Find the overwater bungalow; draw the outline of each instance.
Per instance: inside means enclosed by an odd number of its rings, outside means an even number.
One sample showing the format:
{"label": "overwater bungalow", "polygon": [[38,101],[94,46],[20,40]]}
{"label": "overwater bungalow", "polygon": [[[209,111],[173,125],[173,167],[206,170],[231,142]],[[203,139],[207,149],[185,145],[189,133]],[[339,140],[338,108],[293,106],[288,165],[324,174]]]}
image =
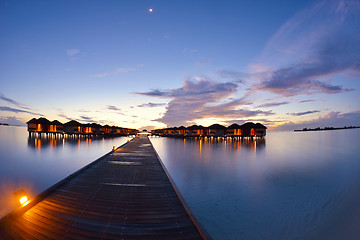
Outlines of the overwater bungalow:
{"label": "overwater bungalow", "polygon": [[182,126],[180,126],[177,130],[178,133],[176,134],[179,136],[184,136],[185,135],[186,127]]}
{"label": "overwater bungalow", "polygon": [[60,122],[57,120],[55,120],[51,122],[49,128],[49,132],[52,133],[64,133],[64,125]]}
{"label": "overwater bungalow", "polygon": [[88,124],[90,123],[86,124],[82,124],[81,129],[81,133],[84,134],[93,134],[93,128],[92,124]]}
{"label": "overwater bungalow", "polygon": [[34,118],[27,122],[28,127],[28,131],[31,132],[39,132],[37,133],[47,132],[49,129],[51,122],[47,119],[42,117],[38,119]]}
{"label": "overwater bungalow", "polygon": [[107,134],[111,133],[111,127],[109,125],[105,125],[101,127],[100,130],[101,134]]}
{"label": "overwater bungalow", "polygon": [[219,124],[214,124],[208,127],[204,127],[200,125],[193,125],[186,128],[184,126],[178,127],[160,129],[156,129],[151,131],[152,135],[161,136],[184,137],[216,137],[214,138],[223,137],[241,138],[246,137],[264,137],[266,134],[266,127],[259,123],[255,123],[250,122],[240,125],[234,123],[228,127],[223,126]]}
{"label": "overwater bungalow", "polygon": [[240,125],[239,125],[235,123],[233,124],[228,127],[227,126],[226,132],[226,136],[229,137],[239,137],[243,135],[243,131]]}
{"label": "overwater bungalow", "polygon": [[256,123],[255,126],[255,133],[256,137],[262,137],[266,136],[266,131],[267,127],[259,123]]}
{"label": "overwater bungalow", "polygon": [[100,127],[101,129],[101,125],[96,123],[91,123],[90,126],[91,124],[91,128],[92,134],[96,135],[100,135],[101,134]]}
{"label": "overwater bungalow", "polygon": [[27,122],[29,134],[35,133],[42,134],[42,133],[49,134],[60,134],[93,136],[103,136],[130,135],[134,135],[138,133],[138,130],[134,129],[123,128],[115,126],[110,127],[109,125],[101,126],[100,124],[94,123],[83,124],[76,121],[72,120],[64,124],[63,124],[57,120],[51,122],[45,118],[38,118],[40,119],[33,118]]}
{"label": "overwater bungalow", "polygon": [[226,132],[226,127],[219,124],[214,124],[208,127],[208,133],[207,135],[211,137],[221,137],[225,136]]}
{"label": "overwater bungalow", "polygon": [[204,135],[205,133],[206,135],[206,128],[200,125],[193,125],[191,126],[186,129],[187,131],[186,130],[185,136],[194,137],[199,137]]}
{"label": "overwater bungalow", "polygon": [[253,122],[249,122],[242,125],[241,124],[241,129],[243,129],[243,136],[248,137],[264,137],[266,134],[266,127],[263,125],[259,123],[255,124]]}
{"label": "overwater bungalow", "polygon": [[65,132],[68,134],[81,134],[82,132],[82,124],[74,120],[72,120],[64,124]]}

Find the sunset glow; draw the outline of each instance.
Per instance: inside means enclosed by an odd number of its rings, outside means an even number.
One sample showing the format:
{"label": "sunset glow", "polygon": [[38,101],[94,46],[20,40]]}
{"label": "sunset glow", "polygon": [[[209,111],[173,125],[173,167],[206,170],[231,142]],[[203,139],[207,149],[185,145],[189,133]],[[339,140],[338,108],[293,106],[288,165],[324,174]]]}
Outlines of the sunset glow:
{"label": "sunset glow", "polygon": [[125,2],[92,2],[85,5],[78,2],[66,1],[55,1],[50,3],[21,1],[2,3],[0,7],[2,18],[0,39],[3,51],[0,61],[0,122],[23,126],[31,118],[44,116],[52,121],[56,119],[63,123],[74,120],[84,123],[98,123],[138,129],[148,129],[197,124],[208,126],[216,122],[228,126],[234,123],[259,122],[267,126],[269,130],[289,130],[318,127],[359,125],[360,115],[360,79],[359,57],[360,48],[359,25],[360,3],[356,1],[316,1],[301,1],[273,2],[265,1],[260,3],[231,1],[218,2],[214,1],[188,3],[182,2],[154,2],[154,8],[147,8],[147,1]]}

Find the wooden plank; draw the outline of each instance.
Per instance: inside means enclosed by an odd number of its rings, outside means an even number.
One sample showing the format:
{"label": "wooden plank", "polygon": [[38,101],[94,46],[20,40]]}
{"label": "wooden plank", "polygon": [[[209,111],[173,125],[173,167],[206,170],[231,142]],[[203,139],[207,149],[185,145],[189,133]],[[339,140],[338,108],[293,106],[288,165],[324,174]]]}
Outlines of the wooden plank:
{"label": "wooden plank", "polygon": [[54,186],[39,198],[39,202],[34,204],[22,214],[20,210],[14,211],[18,213],[3,218],[0,222],[0,234],[3,233],[4,239],[65,239],[69,238],[80,239],[205,239],[204,234],[200,231],[192,217],[185,208],[182,200],[174,188],[156,153],[147,137],[138,137],[79,171]]}

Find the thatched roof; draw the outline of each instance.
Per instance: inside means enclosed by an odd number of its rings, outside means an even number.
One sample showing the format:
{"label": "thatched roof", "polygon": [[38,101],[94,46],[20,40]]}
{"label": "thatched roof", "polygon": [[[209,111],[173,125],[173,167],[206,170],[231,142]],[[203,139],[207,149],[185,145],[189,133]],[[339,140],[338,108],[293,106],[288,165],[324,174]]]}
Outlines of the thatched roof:
{"label": "thatched roof", "polygon": [[226,129],[226,127],[219,124],[214,124],[210,126],[209,125],[208,129]]}
{"label": "thatched roof", "polygon": [[255,128],[256,125],[252,122],[248,122],[243,124],[240,126],[242,129],[248,129]]}
{"label": "thatched roof", "polygon": [[191,130],[202,129],[206,128],[200,125],[193,125],[189,127],[187,127],[187,129]]}
{"label": "thatched roof", "polygon": [[53,125],[64,125],[62,123],[57,120],[55,120],[50,123]]}
{"label": "thatched roof", "polygon": [[241,126],[235,123],[226,128],[229,129],[240,129],[241,127]]}
{"label": "thatched roof", "polygon": [[254,124],[253,122],[248,122],[246,123],[242,125],[241,124],[241,128],[246,129],[256,128],[257,129],[265,129],[267,128],[263,125],[259,123]]}
{"label": "thatched roof", "polygon": [[37,124],[37,119],[35,118],[33,118],[26,123],[28,124]]}
{"label": "thatched roof", "polygon": [[38,119],[34,118],[31,119],[31,120],[26,123],[28,124],[45,124],[49,125],[52,123],[47,119],[42,117]]}
{"label": "thatched roof", "polygon": [[47,119],[42,117],[37,120],[38,122],[38,124],[42,124],[49,125],[52,123]]}
{"label": "thatched roof", "polygon": [[81,126],[82,124],[74,120],[72,120],[68,122],[63,125],[70,126]]}

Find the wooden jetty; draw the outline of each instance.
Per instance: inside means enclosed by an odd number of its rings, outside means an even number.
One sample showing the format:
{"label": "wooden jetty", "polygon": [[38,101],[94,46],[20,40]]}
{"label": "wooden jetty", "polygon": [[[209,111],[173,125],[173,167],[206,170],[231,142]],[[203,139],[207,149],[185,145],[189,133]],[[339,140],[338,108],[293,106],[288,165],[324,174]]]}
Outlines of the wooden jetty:
{"label": "wooden jetty", "polygon": [[113,151],[66,178],[30,201],[28,205],[20,207],[0,220],[0,239],[203,239],[210,238],[188,210],[162,164],[149,140],[146,136],[137,137]]}

